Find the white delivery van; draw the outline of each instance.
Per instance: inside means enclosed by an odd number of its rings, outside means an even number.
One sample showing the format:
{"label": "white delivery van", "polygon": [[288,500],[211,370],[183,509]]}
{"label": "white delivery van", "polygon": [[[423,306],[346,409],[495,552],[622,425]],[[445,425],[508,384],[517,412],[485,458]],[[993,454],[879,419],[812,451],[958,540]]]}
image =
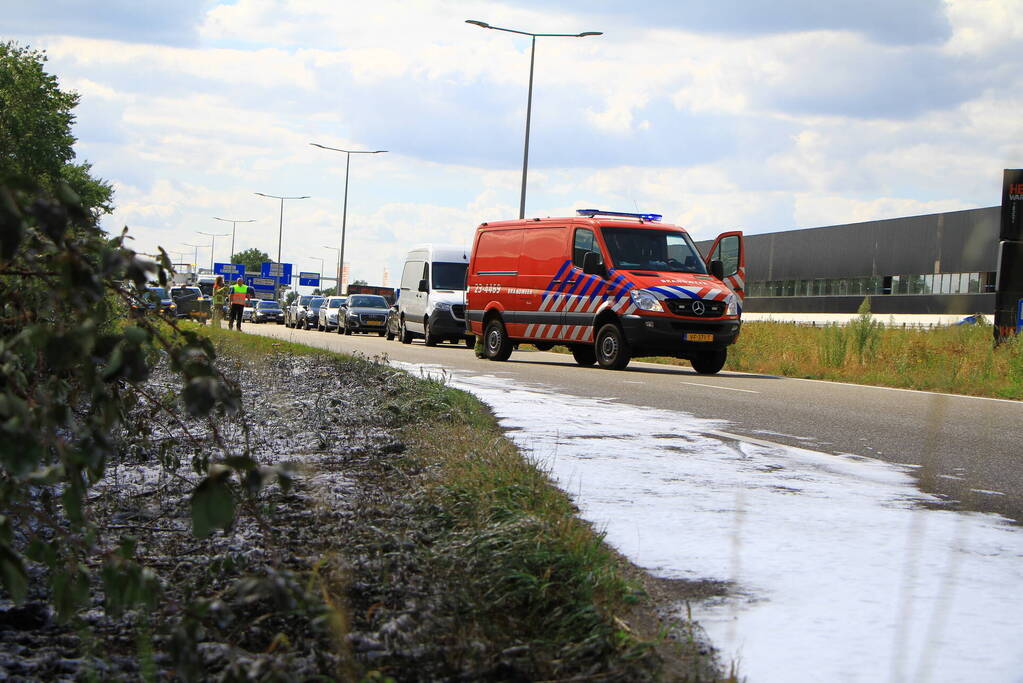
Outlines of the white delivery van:
{"label": "white delivery van", "polygon": [[455,343],[462,341],[470,348],[475,344],[475,337],[467,331],[465,316],[465,287],[469,250],[465,247],[457,245],[436,245],[427,244],[414,247],[407,255],[402,272],[398,302],[399,336],[402,343],[410,343],[414,337],[424,338],[427,345],[432,346],[446,340]]}

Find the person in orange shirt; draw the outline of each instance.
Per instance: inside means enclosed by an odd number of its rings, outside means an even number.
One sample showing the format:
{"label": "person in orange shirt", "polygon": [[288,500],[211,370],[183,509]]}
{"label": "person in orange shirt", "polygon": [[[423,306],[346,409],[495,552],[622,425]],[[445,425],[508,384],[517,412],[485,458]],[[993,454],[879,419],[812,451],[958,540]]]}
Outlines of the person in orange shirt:
{"label": "person in orange shirt", "polygon": [[251,301],[250,288],[244,284],[244,278],[238,277],[235,284],[229,288],[230,305],[229,322],[229,330],[236,322],[237,328],[240,332],[241,326],[244,307]]}

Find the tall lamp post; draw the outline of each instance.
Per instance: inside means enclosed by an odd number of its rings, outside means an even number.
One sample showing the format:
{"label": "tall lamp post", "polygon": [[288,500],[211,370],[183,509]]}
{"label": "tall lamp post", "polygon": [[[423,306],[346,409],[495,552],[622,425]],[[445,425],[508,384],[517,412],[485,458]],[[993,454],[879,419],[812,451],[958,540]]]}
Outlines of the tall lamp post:
{"label": "tall lamp post", "polygon": [[[283,225],[283,208],[285,200],[297,200],[311,198],[308,196],[282,196],[272,195],[256,192],[255,194],[263,197],[280,199],[280,211],[279,234],[277,258],[277,263],[281,263],[281,252]],[[279,277],[278,281],[275,285],[275,300],[278,299],[278,295]]]}
{"label": "tall lamp post", "polygon": [[[309,257],[310,259],[320,261],[320,273],[322,277],[322,274],[325,259],[321,257]],[[322,296],[323,284],[321,279],[321,285],[319,288]]]}
{"label": "tall lamp post", "polygon": [[236,224],[241,223],[255,222],[254,219],[243,220],[233,219],[225,219],[217,217],[212,217],[216,220],[232,223],[232,232],[231,251],[229,257],[229,262],[234,255]]}
{"label": "tall lamp post", "polygon": [[526,183],[527,176],[532,96],[536,37],[574,37],[578,38],[603,35],[603,32],[590,31],[574,34],[561,34],[535,33],[493,26],[485,22],[474,20],[466,20],[466,23],[472,24],[482,28],[508,32],[531,37],[531,50],[529,80],[527,100],[527,108],[521,189],[519,218],[523,220],[525,211]]}
{"label": "tall lamp post", "polygon": [[[336,285],[336,290],[335,295],[339,296],[341,295],[340,288],[341,283],[340,281],[341,273],[341,269],[340,254],[338,254],[338,277]],[[340,252],[339,247],[332,247],[327,245],[323,245],[323,249],[324,248],[338,252]]]}
{"label": "tall lamp post", "polygon": [[194,265],[196,269],[196,275],[198,268],[198,249],[213,246],[211,245],[202,245],[186,243],[183,243],[183,246],[185,246],[194,248]]}
{"label": "tall lamp post", "polygon": [[211,262],[210,270],[213,271],[214,267],[214,261],[215,241],[216,237],[223,237],[228,235],[226,233],[220,234],[209,233],[201,231],[195,231],[199,234],[211,237],[211,252],[210,256]]}
{"label": "tall lamp post", "polygon": [[388,150],[377,150],[373,151],[363,150],[347,150],[329,147],[316,143],[310,143],[310,145],[326,150],[341,152],[346,154],[346,168],[342,223],[342,229],[338,261],[337,284],[337,294],[341,295],[343,261],[345,245],[346,221],[348,186],[350,159],[351,154],[373,154],[386,153]]}

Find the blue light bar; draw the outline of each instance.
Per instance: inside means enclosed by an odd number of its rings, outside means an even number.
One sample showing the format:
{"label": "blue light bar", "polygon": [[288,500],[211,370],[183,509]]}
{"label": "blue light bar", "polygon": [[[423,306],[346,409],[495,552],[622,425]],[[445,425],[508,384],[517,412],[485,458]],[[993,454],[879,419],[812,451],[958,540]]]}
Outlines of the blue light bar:
{"label": "blue light bar", "polygon": [[661,214],[647,213],[640,213],[618,212],[595,209],[578,209],[577,214],[581,216],[592,217],[599,215],[604,216],[635,218],[648,221],[661,221],[663,216]]}

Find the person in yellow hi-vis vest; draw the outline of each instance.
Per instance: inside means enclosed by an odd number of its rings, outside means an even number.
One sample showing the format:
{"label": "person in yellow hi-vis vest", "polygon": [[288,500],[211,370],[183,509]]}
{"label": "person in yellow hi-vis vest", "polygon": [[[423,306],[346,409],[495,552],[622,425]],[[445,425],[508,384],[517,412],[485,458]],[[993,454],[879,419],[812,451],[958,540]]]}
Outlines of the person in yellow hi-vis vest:
{"label": "person in yellow hi-vis vest", "polygon": [[236,329],[240,331],[241,327],[244,307],[251,301],[250,287],[246,286],[242,277],[238,277],[236,281],[235,285],[231,286],[229,294],[230,298],[229,329],[236,323]]}
{"label": "person in yellow hi-vis vest", "polygon": [[213,324],[217,329],[221,329],[222,320],[224,316],[224,307],[227,299],[228,287],[225,283],[222,275],[217,275],[213,286],[212,297],[212,306],[211,315]]}

